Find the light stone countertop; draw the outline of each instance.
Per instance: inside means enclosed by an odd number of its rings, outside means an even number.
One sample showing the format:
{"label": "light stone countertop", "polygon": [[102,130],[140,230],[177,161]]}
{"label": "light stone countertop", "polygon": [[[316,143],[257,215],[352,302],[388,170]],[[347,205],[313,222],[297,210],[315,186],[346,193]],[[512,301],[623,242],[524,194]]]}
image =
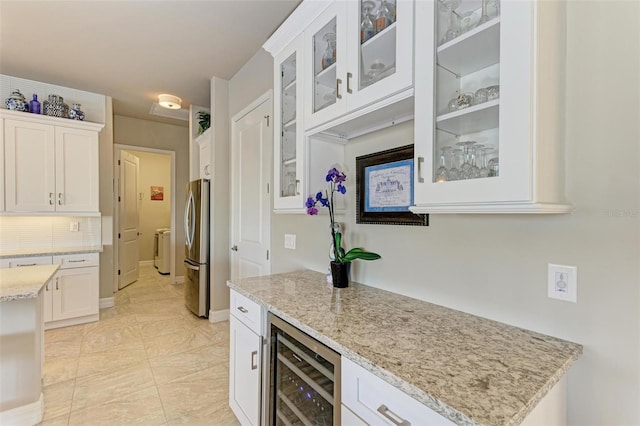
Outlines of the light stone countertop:
{"label": "light stone countertop", "polygon": [[29,257],[46,256],[89,253],[99,253],[103,251],[103,247],[100,245],[96,246],[88,246],[66,247],[45,248],[29,249],[18,249],[0,250],[0,259],[4,259],[20,257]]}
{"label": "light stone countertop", "polygon": [[326,283],[326,274],[312,271],[299,271],[288,273],[229,281],[228,286],[265,307],[271,312],[458,424],[465,425],[515,425],[520,423],[581,355],[581,345],[375,288],[351,282],[348,288],[338,289]]}
{"label": "light stone countertop", "polygon": [[53,276],[58,269],[60,265],[39,265],[35,266],[28,266],[17,268],[0,268],[0,302],[5,302],[20,299],[25,299],[36,298],[39,292],[44,286]]}

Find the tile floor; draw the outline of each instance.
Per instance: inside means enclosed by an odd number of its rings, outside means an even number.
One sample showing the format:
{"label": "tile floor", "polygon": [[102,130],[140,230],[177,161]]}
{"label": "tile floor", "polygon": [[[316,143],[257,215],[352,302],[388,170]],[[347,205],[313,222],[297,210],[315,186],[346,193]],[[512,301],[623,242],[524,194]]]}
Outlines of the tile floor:
{"label": "tile floor", "polygon": [[168,278],[161,275],[151,266],[144,265],[140,271],[140,280],[115,294],[115,307],[100,310],[100,321],[93,323],[45,331],[45,359],[43,385],[45,408],[43,425],[239,425],[228,405],[229,323],[225,322],[213,324],[190,313],[183,305],[183,285],[171,285]]}

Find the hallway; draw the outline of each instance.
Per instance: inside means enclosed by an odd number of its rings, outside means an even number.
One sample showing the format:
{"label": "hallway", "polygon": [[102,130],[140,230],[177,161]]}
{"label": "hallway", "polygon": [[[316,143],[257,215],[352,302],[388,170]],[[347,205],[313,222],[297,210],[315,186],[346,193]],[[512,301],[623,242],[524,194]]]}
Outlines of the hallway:
{"label": "hallway", "polygon": [[101,310],[99,322],[45,331],[45,358],[43,384],[45,407],[43,425],[238,425],[228,405],[229,321],[213,324],[192,314],[183,306],[183,285],[169,285],[169,278],[158,274],[151,264],[140,267],[140,279],[115,295],[115,307]]}

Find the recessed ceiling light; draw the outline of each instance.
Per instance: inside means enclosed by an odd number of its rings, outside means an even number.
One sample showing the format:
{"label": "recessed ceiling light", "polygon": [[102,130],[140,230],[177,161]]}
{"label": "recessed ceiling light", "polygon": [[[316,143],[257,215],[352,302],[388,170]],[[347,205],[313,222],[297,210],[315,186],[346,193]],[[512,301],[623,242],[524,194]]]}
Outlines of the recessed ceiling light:
{"label": "recessed ceiling light", "polygon": [[181,100],[179,97],[168,94],[161,94],[158,96],[159,100],[159,105],[165,108],[172,109],[180,109],[181,107]]}

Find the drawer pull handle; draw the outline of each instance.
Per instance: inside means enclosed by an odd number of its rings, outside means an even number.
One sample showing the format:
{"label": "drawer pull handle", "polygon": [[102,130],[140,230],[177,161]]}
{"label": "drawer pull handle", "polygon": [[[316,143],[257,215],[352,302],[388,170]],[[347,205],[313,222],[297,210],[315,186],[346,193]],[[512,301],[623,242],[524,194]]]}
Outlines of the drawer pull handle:
{"label": "drawer pull handle", "polygon": [[247,312],[248,314],[248,310],[242,306],[238,306],[237,309],[241,312],[246,314]]}
{"label": "drawer pull handle", "polygon": [[59,290],[59,278],[56,278],[56,290]]}
{"label": "drawer pull handle", "polygon": [[424,183],[423,169],[424,165],[424,157],[418,157],[418,183]]}
{"label": "drawer pull handle", "polygon": [[403,419],[399,416],[390,410],[386,405],[382,404],[377,410],[383,416],[389,420],[394,424],[398,426],[410,426],[411,423]]}
{"label": "drawer pull handle", "polygon": [[251,354],[251,370],[253,370],[257,369],[257,357],[258,351],[253,351]]}
{"label": "drawer pull handle", "polygon": [[84,259],[80,259],[82,260],[68,260],[68,263],[78,263],[87,261]]}
{"label": "drawer pull handle", "polygon": [[31,266],[35,266],[38,264],[34,263],[30,263],[32,264],[16,264],[17,267],[24,267]]}

